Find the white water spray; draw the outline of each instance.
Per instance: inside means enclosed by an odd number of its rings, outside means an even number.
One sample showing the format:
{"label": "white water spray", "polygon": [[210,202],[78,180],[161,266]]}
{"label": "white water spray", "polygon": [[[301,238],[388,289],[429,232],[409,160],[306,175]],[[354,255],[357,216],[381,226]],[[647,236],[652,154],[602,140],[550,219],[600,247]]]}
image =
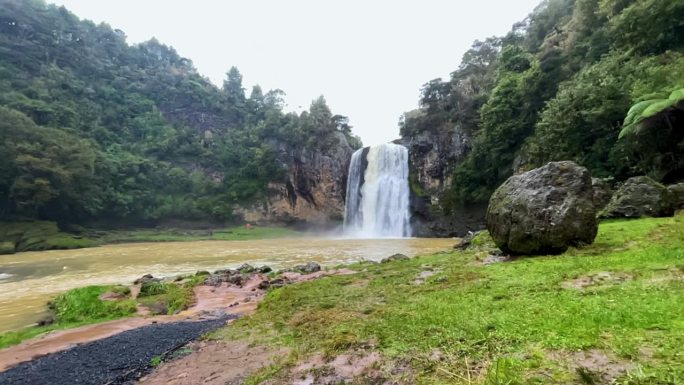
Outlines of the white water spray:
{"label": "white water spray", "polygon": [[365,149],[358,150],[353,154],[350,166],[348,180],[344,227],[347,234],[358,237],[370,238],[379,237],[405,237],[410,236],[409,188],[408,179],[408,151],[405,147],[394,144],[384,144],[368,148],[366,156],[367,166],[363,171]]}

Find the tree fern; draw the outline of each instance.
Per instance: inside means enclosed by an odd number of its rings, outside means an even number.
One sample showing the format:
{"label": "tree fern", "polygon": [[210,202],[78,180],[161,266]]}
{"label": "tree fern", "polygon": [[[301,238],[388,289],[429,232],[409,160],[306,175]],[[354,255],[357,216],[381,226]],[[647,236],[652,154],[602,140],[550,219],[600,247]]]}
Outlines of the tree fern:
{"label": "tree fern", "polygon": [[623,127],[619,135],[619,139],[629,135],[638,134],[648,119],[664,116],[675,109],[684,110],[684,88],[673,91],[667,99],[650,99],[639,102],[633,105],[628,112],[624,120]]}

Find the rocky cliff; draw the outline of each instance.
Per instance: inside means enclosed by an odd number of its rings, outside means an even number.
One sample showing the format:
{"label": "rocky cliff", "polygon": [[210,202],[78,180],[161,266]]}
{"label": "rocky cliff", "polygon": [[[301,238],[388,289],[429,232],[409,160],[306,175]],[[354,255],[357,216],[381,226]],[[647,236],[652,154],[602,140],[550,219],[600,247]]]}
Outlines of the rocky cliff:
{"label": "rocky cliff", "polygon": [[453,208],[446,214],[441,201],[442,194],[451,186],[454,169],[465,157],[470,149],[472,137],[466,132],[459,129],[454,129],[447,132],[424,132],[411,136],[406,136],[394,142],[406,146],[409,151],[412,220],[414,235],[419,236],[456,236],[463,235],[469,231],[480,229],[484,226],[484,216],[486,205]]}
{"label": "rocky cliff", "polygon": [[246,222],[261,224],[278,224],[333,227],[340,224],[343,218],[348,167],[353,150],[342,134],[337,134],[337,143],[324,150],[293,150],[280,143],[274,144],[278,151],[278,158],[287,169],[284,180],[270,182],[269,187],[269,196],[265,201],[249,206],[237,208],[236,214],[241,215]]}

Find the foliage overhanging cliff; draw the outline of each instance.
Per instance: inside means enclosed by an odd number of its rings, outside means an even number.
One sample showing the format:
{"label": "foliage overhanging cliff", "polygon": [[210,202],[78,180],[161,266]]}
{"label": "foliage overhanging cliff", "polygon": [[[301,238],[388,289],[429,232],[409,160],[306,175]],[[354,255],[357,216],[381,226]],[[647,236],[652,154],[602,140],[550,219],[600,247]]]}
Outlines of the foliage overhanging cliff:
{"label": "foliage overhanging cliff", "polygon": [[434,79],[421,89],[420,109],[404,114],[399,126],[404,139],[430,135],[455,134],[466,137],[467,154],[451,162],[452,173],[444,176],[450,182],[441,190],[440,205],[447,213],[456,206],[487,201],[493,190],[514,172],[535,167],[554,160],[573,160],[590,169],[595,176],[621,179],[638,174],[647,174],[668,183],[684,179],[684,110],[671,109],[669,118],[649,122],[649,127],[638,135],[618,139],[623,120],[632,105],[643,100],[666,99],[674,91],[684,87],[684,0],[544,0],[525,21],[517,23],[508,35],[475,42],[449,80]]}
{"label": "foliage overhanging cliff", "polygon": [[231,220],[236,206],[254,204],[265,200],[269,194],[269,183],[285,183],[289,161],[300,154],[325,152],[337,146],[360,148],[360,140],[352,134],[346,117],[332,114],[322,96],[314,101],[308,111],[299,114],[283,112],[283,92],[279,90],[264,92],[256,85],[246,97],[239,71],[232,67],[220,89],[198,73],[191,61],[178,55],[174,49],[153,40],[137,45],[127,45],[125,34],[106,25],[79,19],[64,8],[48,5],[42,0],[18,1],[0,0],[0,204],[0,218],[39,218],[70,222],[100,218],[108,218],[126,221],[145,221],[173,218],[209,220]]}

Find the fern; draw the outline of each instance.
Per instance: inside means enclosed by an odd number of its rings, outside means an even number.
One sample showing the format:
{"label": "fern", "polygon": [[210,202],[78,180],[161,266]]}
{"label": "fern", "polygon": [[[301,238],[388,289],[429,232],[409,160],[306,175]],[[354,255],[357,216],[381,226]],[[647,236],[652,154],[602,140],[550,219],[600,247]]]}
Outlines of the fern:
{"label": "fern", "polygon": [[619,139],[626,136],[638,134],[644,123],[647,119],[656,117],[664,113],[667,113],[673,109],[684,109],[684,87],[673,91],[668,98],[652,99],[642,101],[635,104],[631,107],[626,116],[623,123],[623,128],[619,134]]}

